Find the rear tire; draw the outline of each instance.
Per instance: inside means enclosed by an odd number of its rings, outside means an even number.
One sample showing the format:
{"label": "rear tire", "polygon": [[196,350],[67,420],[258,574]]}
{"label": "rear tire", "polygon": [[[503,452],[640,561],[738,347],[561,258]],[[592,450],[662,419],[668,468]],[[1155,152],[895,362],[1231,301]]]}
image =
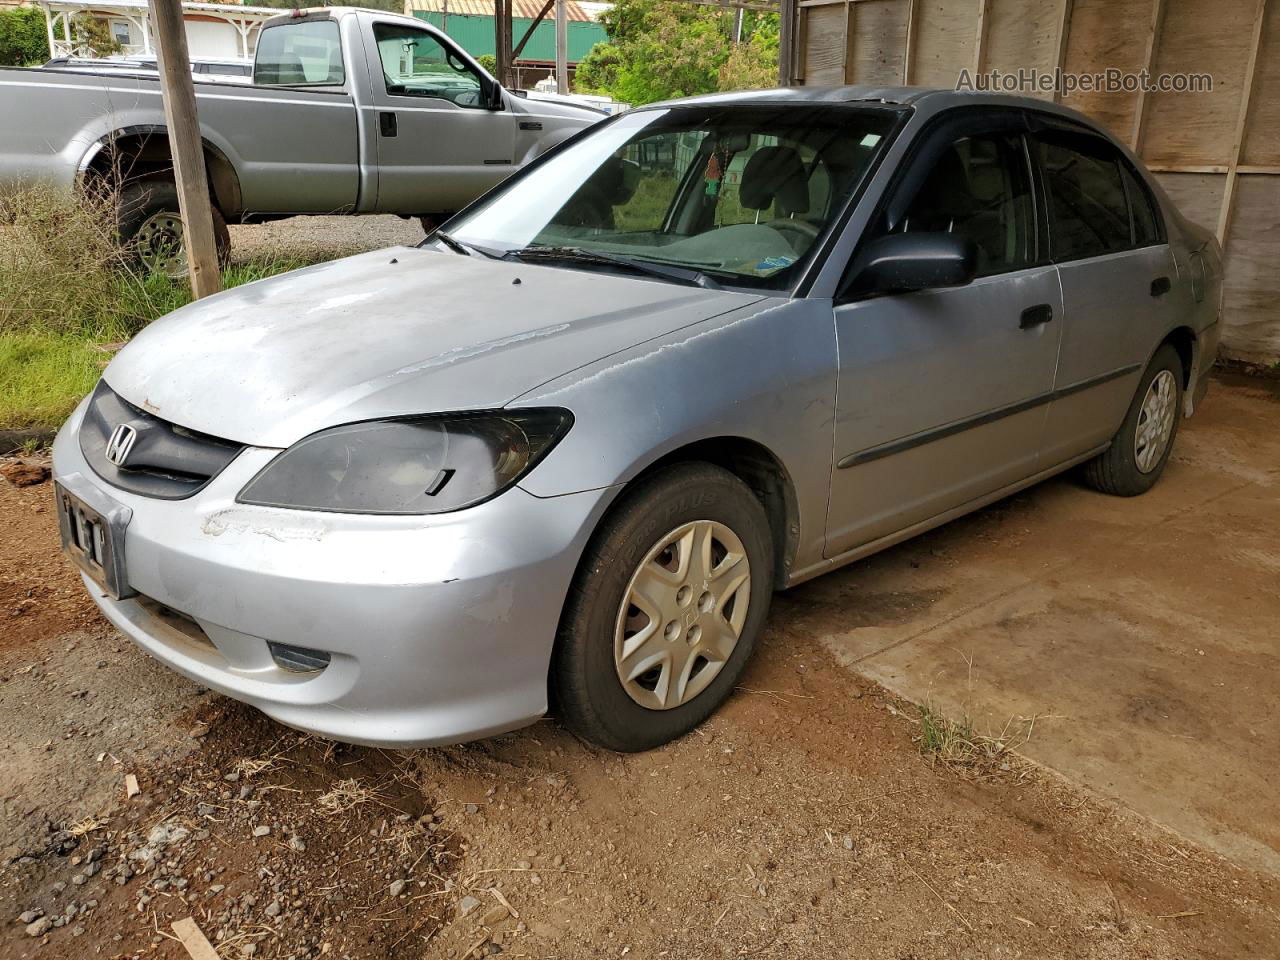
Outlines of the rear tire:
{"label": "rear tire", "polygon": [[[146,270],[177,278],[186,276],[186,258],[182,239],[183,227],[176,184],[168,180],[146,180],[129,184],[121,189],[117,209],[117,236],[130,261]],[[213,227],[219,265],[224,268],[229,261],[231,244],[229,229],[216,204],[212,209]]]}
{"label": "rear tire", "polygon": [[763,507],[747,485],[731,473],[707,463],[688,463],[671,466],[639,482],[601,524],[585,553],[566,602],[551,668],[552,686],[562,723],[579,736],[608,749],[629,752],[651,749],[687,733],[708,717],[730,695],[763,627],[772,595],[773,555],[770,527]]}
{"label": "rear tire", "polygon": [[1125,419],[1106,451],[1084,465],[1082,475],[1088,485],[1101,492],[1118,496],[1137,496],[1149,490],[1161,476],[1172,450],[1182,412],[1183,368],[1180,356],[1171,345],[1165,344],[1158,349],[1142,377]]}

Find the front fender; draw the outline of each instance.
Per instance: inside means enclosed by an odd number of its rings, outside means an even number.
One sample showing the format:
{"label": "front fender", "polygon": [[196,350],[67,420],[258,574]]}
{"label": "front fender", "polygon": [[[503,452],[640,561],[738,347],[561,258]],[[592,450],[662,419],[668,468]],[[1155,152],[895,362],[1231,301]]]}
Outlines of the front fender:
{"label": "front fender", "polygon": [[821,558],[833,447],[837,363],[833,313],[830,301],[768,299],[655,339],[560,377],[516,399],[514,406],[562,406],[574,412],[575,424],[561,443],[520,485],[530,493],[545,497],[627,483],[656,461],[691,444],[712,438],[739,437],[763,445],[777,458],[791,478],[798,517],[796,565]]}

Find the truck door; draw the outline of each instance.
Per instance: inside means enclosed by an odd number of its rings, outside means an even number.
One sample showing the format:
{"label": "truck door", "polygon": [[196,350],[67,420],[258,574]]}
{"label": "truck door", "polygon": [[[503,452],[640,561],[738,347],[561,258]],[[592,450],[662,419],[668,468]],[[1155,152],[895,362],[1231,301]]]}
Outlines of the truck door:
{"label": "truck door", "polygon": [[490,109],[485,102],[486,84],[478,67],[436,31],[369,16],[371,104],[364,104],[362,122],[376,126],[378,175],[377,211],[390,213],[429,214],[455,211],[514,171],[515,119],[509,109]]}

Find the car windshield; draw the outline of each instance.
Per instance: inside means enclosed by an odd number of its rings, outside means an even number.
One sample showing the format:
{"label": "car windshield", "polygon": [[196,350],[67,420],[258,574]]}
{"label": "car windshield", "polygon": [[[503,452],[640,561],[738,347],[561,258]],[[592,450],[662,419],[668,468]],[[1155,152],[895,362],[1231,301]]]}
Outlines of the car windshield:
{"label": "car windshield", "polygon": [[449,237],[475,250],[554,263],[559,255],[566,266],[618,269],[628,263],[679,267],[706,282],[778,289],[790,286],[892,135],[898,112],[882,108],[792,104],[695,106],[633,111],[605,124],[540,163],[449,224]]}

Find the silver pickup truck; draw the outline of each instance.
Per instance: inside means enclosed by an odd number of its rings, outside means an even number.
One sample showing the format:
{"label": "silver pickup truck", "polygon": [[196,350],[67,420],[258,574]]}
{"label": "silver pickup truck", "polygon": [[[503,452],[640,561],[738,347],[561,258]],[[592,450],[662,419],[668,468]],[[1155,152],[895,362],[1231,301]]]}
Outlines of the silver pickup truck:
{"label": "silver pickup truck", "polygon": [[[226,222],[254,222],[301,214],[386,213],[435,219],[459,209],[529,160],[605,116],[589,108],[525,98],[507,91],[443,33],[414,18],[351,8],[296,11],[265,22],[257,44],[252,86],[194,81],[220,253],[230,250]],[[40,181],[66,187],[107,187],[115,191],[120,236],[151,266],[163,268],[180,248],[181,231],[159,80],[148,76],[62,71],[55,69],[0,68],[0,193]]]}

